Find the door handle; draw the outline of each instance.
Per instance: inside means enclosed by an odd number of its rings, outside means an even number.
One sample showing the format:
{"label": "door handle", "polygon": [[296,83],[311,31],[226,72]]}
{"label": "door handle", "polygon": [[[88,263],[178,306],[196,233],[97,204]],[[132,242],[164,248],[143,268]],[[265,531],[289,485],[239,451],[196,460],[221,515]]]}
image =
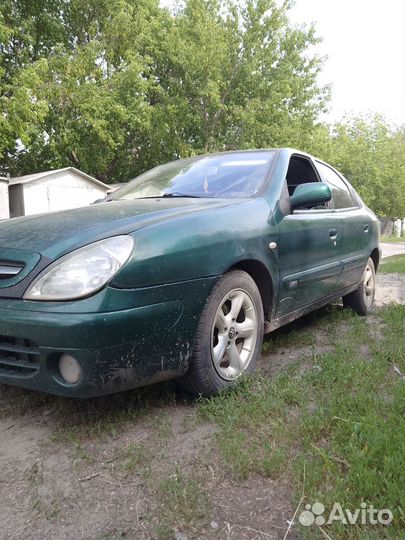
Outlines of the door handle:
{"label": "door handle", "polygon": [[365,233],[369,232],[370,227],[368,226],[370,225],[366,224],[363,226],[363,230]]}
{"label": "door handle", "polygon": [[329,235],[332,240],[335,240],[337,236],[337,229],[329,229]]}

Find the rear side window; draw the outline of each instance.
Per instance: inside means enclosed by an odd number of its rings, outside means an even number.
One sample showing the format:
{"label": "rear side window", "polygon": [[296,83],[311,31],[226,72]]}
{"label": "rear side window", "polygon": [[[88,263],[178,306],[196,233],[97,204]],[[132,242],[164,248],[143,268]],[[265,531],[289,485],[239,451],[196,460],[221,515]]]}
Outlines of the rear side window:
{"label": "rear side window", "polygon": [[330,187],[332,192],[332,196],[334,203],[336,209],[340,209],[351,208],[354,206],[353,200],[350,192],[346,185],[340,177],[329,167],[321,163],[317,162],[317,167],[323,179]]}

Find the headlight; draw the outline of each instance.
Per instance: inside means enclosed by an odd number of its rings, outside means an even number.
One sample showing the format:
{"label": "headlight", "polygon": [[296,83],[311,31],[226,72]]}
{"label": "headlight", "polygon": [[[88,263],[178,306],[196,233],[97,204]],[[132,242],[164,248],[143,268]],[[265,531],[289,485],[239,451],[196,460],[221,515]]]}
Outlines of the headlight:
{"label": "headlight", "polygon": [[102,288],[128,259],[133,249],[134,241],[132,237],[126,235],[113,237],[90,244],[74,251],[62,257],[49,266],[37,277],[24,294],[24,299],[35,300],[69,300],[86,296]]}

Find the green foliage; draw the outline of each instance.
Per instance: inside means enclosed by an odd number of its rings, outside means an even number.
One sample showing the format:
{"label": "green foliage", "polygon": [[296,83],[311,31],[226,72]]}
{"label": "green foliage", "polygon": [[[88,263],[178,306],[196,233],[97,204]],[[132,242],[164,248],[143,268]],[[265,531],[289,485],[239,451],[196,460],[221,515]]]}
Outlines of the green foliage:
{"label": "green foliage", "polygon": [[381,116],[377,115],[370,119],[356,118],[349,121],[346,125],[341,124],[336,127],[336,166],[344,171],[348,178],[370,206],[379,215],[389,217],[403,217],[405,213],[405,203],[403,195],[405,191],[405,140],[403,130],[392,130]]}
{"label": "green foliage", "polygon": [[310,47],[318,41],[313,27],[292,26],[287,18],[292,0],[185,0],[172,12],[159,6],[159,0],[3,0],[0,7],[0,172],[15,175],[72,165],[106,182],[125,181],[161,162],[206,152],[240,148],[290,146],[304,149],[332,163],[347,176],[371,208],[382,216],[395,217],[405,215],[405,146],[403,130],[391,129],[381,117],[347,119],[331,127],[316,122],[329,100],[329,87],[320,88],[316,80],[323,60],[310,52]]}
{"label": "green foliage", "polygon": [[379,114],[369,117],[352,117],[337,123],[330,128],[323,126],[318,127],[304,145],[305,149],[330,163],[343,173],[360,194],[368,206],[381,217],[402,218],[405,214],[405,199],[403,195],[405,191],[405,137],[404,128],[393,128]]}
{"label": "green foliage", "polygon": [[310,131],[325,102],[327,91],[318,87],[316,77],[321,65],[321,60],[308,54],[308,47],[317,41],[312,28],[292,28],[287,19],[290,2],[286,1],[281,5],[273,0],[226,1],[188,0],[174,14],[159,7],[159,0],[66,0],[7,0],[0,6],[0,34],[3,44],[0,48],[0,152],[2,171],[19,174],[60,166],[74,165],[107,182],[127,180],[143,170],[168,160],[208,151],[244,147],[275,146],[299,140]]}
{"label": "green foliage", "polygon": [[395,243],[404,242],[405,238],[405,231],[404,229],[399,237],[395,235],[381,235],[380,240],[381,242],[388,243]]}
{"label": "green foliage", "polygon": [[405,274],[405,255],[395,255],[382,260],[379,269],[379,273],[398,273]]}

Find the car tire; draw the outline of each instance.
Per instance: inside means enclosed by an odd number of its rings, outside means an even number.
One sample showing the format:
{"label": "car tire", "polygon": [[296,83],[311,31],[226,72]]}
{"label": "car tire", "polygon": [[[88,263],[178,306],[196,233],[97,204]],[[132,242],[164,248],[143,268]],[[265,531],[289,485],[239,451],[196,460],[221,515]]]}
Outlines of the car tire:
{"label": "car tire", "polygon": [[356,290],[342,298],[344,307],[350,308],[357,312],[360,315],[364,316],[370,314],[374,310],[375,287],[375,267],[372,259],[369,257],[362,278],[362,280]]}
{"label": "car tire", "polygon": [[207,300],[200,320],[195,339],[193,352],[188,371],[177,382],[192,395],[213,396],[222,390],[233,386],[242,374],[251,374],[254,370],[260,355],[263,338],[264,318],[262,300],[258,289],[253,279],[244,271],[235,270],[224,275],[216,284]]}

